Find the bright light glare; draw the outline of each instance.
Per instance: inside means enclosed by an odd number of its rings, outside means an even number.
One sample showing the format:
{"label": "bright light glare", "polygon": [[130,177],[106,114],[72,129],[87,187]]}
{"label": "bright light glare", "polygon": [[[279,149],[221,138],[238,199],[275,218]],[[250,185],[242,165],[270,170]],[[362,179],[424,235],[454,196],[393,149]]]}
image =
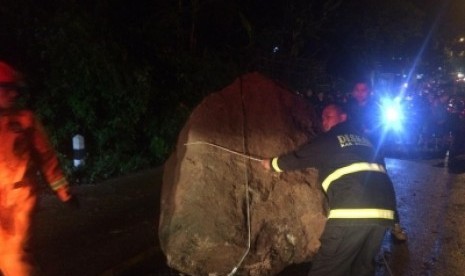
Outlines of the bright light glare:
{"label": "bright light glare", "polygon": [[389,107],[387,107],[385,111],[385,118],[386,122],[394,122],[400,119],[400,115],[398,111],[395,107],[391,106]]}
{"label": "bright light glare", "polygon": [[382,102],[382,108],[383,124],[386,129],[402,130],[403,113],[398,99],[393,100],[391,99],[384,99]]}
{"label": "bright light glare", "polygon": [[457,77],[460,79],[464,78],[465,75],[463,73],[459,73],[458,72]]}

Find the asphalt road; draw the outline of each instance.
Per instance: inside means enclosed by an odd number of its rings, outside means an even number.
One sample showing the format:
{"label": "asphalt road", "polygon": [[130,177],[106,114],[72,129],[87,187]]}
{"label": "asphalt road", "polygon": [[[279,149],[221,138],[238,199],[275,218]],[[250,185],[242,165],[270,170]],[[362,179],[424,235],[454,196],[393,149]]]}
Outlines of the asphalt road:
{"label": "asphalt road", "polygon": [[[76,187],[81,203],[81,208],[77,210],[68,209],[61,205],[51,193],[47,193],[42,196],[34,230],[35,236],[32,242],[31,250],[41,271],[41,275],[53,276],[64,275],[148,275],[170,276],[179,274],[166,267],[162,254],[157,247],[158,241],[156,231],[159,208],[159,196],[162,173],[161,169],[155,169],[94,185],[84,185]],[[445,223],[452,182],[454,175],[449,173],[440,159],[424,160],[410,160],[387,159],[387,169],[395,184],[402,226],[408,231],[409,240],[405,243],[396,243],[387,234],[379,258],[377,276],[389,275],[433,275],[438,262],[444,255],[442,248],[444,237],[446,232]],[[279,275],[306,275],[306,263],[288,268]],[[453,237],[448,236],[448,244],[453,244]],[[448,274],[442,266],[442,275],[460,275]]]}
{"label": "asphalt road", "polygon": [[[161,184],[162,170],[158,168],[93,185],[84,185],[73,187],[80,200],[80,209],[71,209],[59,202],[57,198],[50,192],[46,192],[41,196],[33,230],[34,234],[31,243],[31,250],[40,269],[39,275],[52,276],[60,276],[125,275],[149,275],[147,271],[155,271],[155,266],[164,267],[164,263],[160,252],[156,248],[158,241],[156,229],[159,211],[159,196]],[[146,264],[141,261],[155,259]]]}
{"label": "asphalt road", "polygon": [[[442,159],[414,160],[386,159],[387,170],[393,181],[396,191],[398,208],[402,226],[408,232],[408,242],[396,242],[388,232],[386,235],[377,262],[377,269],[376,276],[408,275],[412,276],[435,275],[437,263],[443,256],[441,251],[445,230],[444,224],[449,200],[449,192],[454,175],[449,172]],[[305,276],[308,268],[308,264],[300,264],[286,269],[279,276]],[[459,276],[465,274],[449,274],[444,265],[441,275]]]}
{"label": "asphalt road", "polygon": [[442,160],[420,160],[414,161],[387,159],[386,163],[388,172],[394,183],[397,195],[397,203],[402,226],[408,231],[408,241],[404,243],[397,243],[387,234],[383,247],[384,258],[382,263],[386,266],[381,266],[379,275],[430,275],[438,260],[444,231],[444,222],[449,196],[449,190],[451,183],[451,175]]}

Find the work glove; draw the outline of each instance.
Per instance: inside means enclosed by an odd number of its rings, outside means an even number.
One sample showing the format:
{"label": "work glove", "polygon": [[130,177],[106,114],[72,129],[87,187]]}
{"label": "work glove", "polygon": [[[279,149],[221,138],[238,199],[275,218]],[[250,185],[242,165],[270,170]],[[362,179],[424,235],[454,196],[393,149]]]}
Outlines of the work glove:
{"label": "work glove", "polygon": [[59,188],[56,192],[59,199],[68,206],[73,209],[79,209],[80,206],[78,198],[70,193],[69,188],[68,186],[64,186],[60,188]]}

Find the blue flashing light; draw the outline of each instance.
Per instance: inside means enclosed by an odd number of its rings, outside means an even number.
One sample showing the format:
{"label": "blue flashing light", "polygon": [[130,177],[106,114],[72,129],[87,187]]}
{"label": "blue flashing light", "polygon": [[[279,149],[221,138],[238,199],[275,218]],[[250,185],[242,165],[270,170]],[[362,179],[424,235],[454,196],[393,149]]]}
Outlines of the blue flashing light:
{"label": "blue flashing light", "polygon": [[393,106],[389,106],[391,107],[387,107],[385,111],[385,121],[389,123],[395,122],[399,120],[400,118],[399,110],[395,107]]}
{"label": "blue flashing light", "polygon": [[402,130],[403,123],[404,117],[403,111],[398,98],[392,99],[385,98],[381,101],[382,119],[383,125],[385,129],[392,129],[398,131]]}

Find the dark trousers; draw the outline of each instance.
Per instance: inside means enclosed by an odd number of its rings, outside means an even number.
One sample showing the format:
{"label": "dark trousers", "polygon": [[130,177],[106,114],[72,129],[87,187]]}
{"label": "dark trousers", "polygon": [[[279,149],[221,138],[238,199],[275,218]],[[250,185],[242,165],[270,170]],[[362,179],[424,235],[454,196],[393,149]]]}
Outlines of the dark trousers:
{"label": "dark trousers", "polygon": [[317,254],[312,262],[312,266],[307,276],[315,276],[319,275],[326,276],[342,276],[351,275],[356,276],[375,275],[375,259],[380,249],[382,241],[386,232],[387,226],[375,224],[363,225],[334,225],[328,222],[320,239],[321,246]]}

